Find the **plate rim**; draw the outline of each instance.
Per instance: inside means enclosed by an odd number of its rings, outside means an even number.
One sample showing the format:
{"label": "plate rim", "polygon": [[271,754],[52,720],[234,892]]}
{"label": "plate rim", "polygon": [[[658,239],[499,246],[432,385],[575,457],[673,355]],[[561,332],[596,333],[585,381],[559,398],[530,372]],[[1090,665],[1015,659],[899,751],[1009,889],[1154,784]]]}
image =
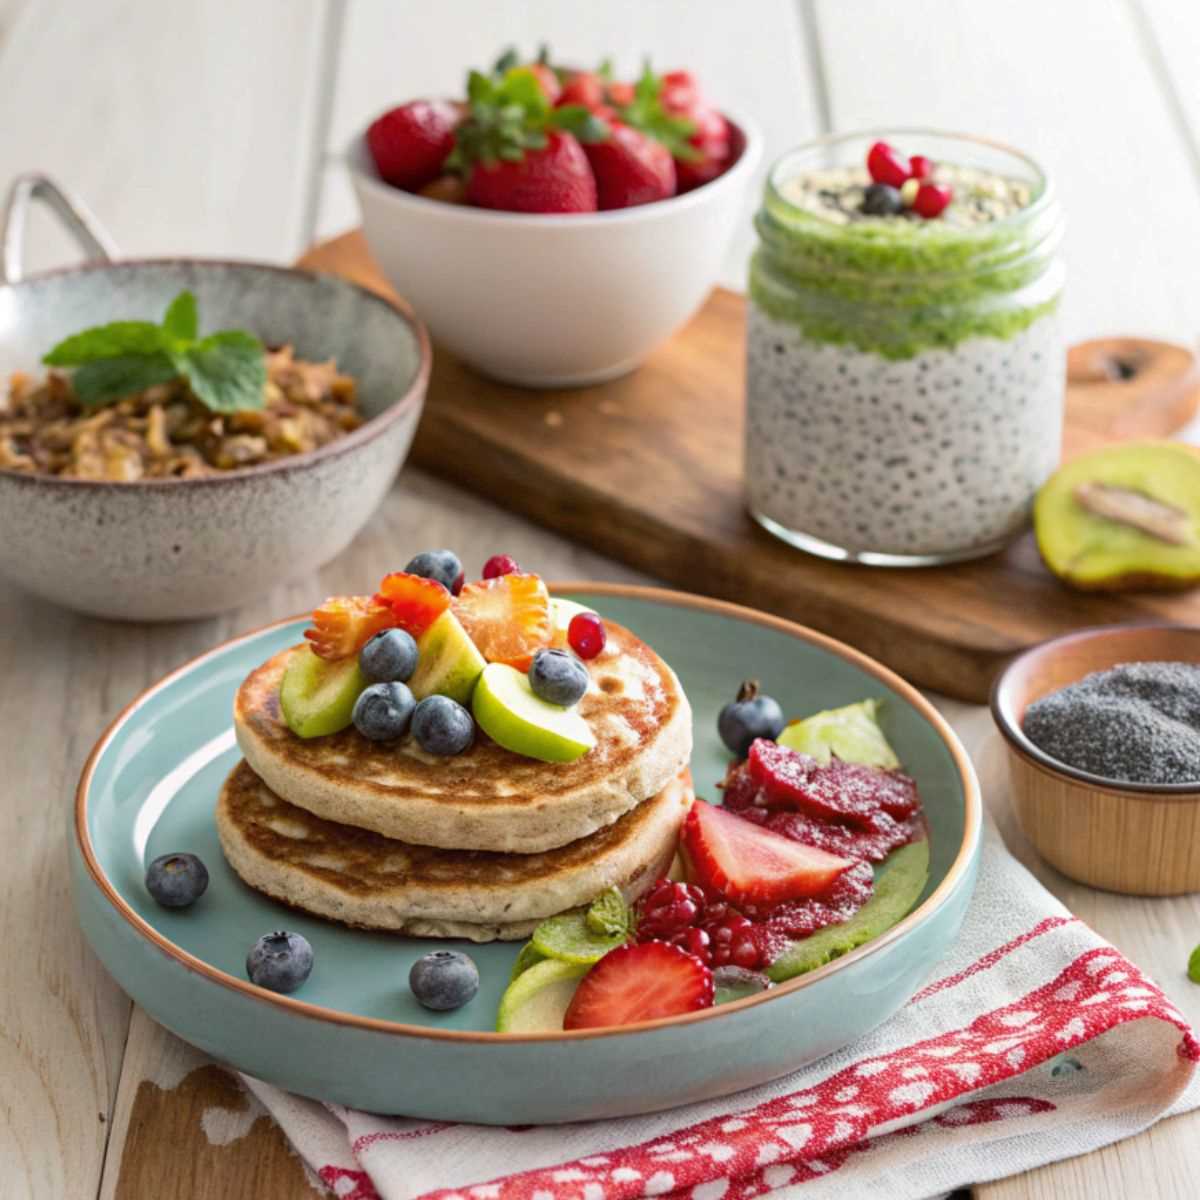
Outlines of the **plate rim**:
{"label": "plate rim", "polygon": [[189,659],[137,694],[109,723],[87,756],[75,791],[74,840],[93,886],[135,933],[188,970],[242,996],[299,1016],[338,1026],[408,1038],[478,1044],[559,1043],[647,1033],[668,1027],[697,1024],[789,996],[877,953],[934,916],[947,903],[967,875],[981,838],[982,800],[976,773],[964,746],[945,718],[915,687],[869,655],[814,629],[740,604],[676,590],[642,585],[568,580],[547,583],[551,594],[579,592],[639,600],[708,612],[768,628],[816,646],[862,669],[907,700],[933,727],[950,754],[963,787],[964,836],[943,880],[925,901],[887,931],[817,969],[740,1000],[692,1012],[626,1025],[583,1030],[503,1033],[492,1030],[439,1029],[350,1013],[269,991],[219,969],[179,947],[138,914],[117,891],[98,861],[87,826],[87,808],[91,783],[98,761],[121,727],[157,693],[206,662],[247,641],[307,617],[304,613],[276,620],[234,636]]}

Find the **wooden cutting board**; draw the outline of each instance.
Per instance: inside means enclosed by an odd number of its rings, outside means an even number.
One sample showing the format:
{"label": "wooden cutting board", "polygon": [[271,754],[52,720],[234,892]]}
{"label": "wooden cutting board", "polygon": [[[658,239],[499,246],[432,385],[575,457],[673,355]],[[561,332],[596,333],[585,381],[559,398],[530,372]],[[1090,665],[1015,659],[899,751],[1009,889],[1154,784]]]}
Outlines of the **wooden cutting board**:
{"label": "wooden cutting board", "polygon": [[[743,298],[718,288],[691,323],[632,375],[600,386],[564,391],[531,391],[487,381],[438,348],[427,403],[411,456],[416,464],[587,545],[679,587],[763,609],[844,639],[917,683],[961,699],[983,702],[998,670],[1011,655],[1041,640],[1087,625],[1161,619],[1200,623],[1200,591],[1182,594],[1090,595],[1067,590],[1044,569],[1030,533],[999,554],[974,563],[914,570],[879,569],[832,563],[798,552],[761,530],[744,511],[740,478],[743,416]],[[1197,407],[1198,381],[1194,357],[1183,349],[1128,338],[1073,347],[1069,359],[1067,455],[1120,438],[1168,435],[1186,423]],[[390,293],[360,234],[352,233],[312,248],[299,265],[346,276],[383,293]]]}

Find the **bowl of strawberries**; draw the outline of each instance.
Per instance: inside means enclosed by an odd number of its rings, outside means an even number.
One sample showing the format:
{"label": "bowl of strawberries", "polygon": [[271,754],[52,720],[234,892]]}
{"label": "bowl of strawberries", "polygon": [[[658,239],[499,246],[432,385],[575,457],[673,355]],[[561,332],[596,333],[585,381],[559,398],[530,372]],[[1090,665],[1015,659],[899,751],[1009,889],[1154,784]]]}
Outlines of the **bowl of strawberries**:
{"label": "bowl of strawberries", "polygon": [[414,100],[382,113],[352,144],[347,155],[369,247],[393,287],[415,306],[440,344],[485,375],[527,387],[570,387],[602,382],[633,370],[697,310],[717,279],[727,247],[742,212],[745,186],[761,154],[761,139],[753,127],[716,109],[687,70],[657,74],[647,65],[636,81],[615,80],[606,66],[594,71],[552,65],[544,52],[537,62],[522,62],[510,51],[489,72],[470,71],[464,100]]}

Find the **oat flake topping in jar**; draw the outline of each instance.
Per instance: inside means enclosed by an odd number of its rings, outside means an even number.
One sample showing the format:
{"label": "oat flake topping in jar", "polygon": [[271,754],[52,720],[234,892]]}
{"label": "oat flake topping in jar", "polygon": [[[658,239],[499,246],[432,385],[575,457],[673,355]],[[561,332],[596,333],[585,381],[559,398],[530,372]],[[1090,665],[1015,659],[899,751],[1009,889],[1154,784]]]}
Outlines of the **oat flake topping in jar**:
{"label": "oat flake topping in jar", "polygon": [[[979,557],[999,549],[1025,526],[1035,493],[1059,462],[1066,362],[1058,312],[1064,272],[1059,253],[1063,221],[1050,182],[1028,156],[982,139],[912,129],[826,137],[792,151],[773,167],[755,223],[761,240],[751,263],[747,347],[746,489],[750,511],[767,529],[797,547],[826,557],[878,565],[915,566]],[[893,161],[867,163],[869,150],[880,140],[897,149]],[[895,168],[894,186],[877,182]]]}

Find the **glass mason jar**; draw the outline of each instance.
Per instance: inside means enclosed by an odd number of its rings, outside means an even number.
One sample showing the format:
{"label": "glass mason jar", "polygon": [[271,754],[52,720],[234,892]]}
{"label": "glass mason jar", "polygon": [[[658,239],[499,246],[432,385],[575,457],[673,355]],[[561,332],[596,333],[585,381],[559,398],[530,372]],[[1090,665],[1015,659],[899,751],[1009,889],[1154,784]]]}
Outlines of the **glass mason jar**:
{"label": "glass mason jar", "polygon": [[[1059,253],[1063,220],[1051,184],[1034,161],[1013,149],[975,137],[896,129],[820,138],[788,153],[771,169],[756,226],[760,239],[750,269],[747,345],[746,491],[751,514],[771,532],[803,550],[830,558],[886,566],[921,566],[979,557],[1003,547],[1026,524],[1035,492],[1059,463],[1066,361],[1058,311],[1065,272]],[[865,178],[866,151],[876,139],[932,159],[965,206],[928,221],[912,216],[871,218],[826,211],[820,189],[840,199]]]}

